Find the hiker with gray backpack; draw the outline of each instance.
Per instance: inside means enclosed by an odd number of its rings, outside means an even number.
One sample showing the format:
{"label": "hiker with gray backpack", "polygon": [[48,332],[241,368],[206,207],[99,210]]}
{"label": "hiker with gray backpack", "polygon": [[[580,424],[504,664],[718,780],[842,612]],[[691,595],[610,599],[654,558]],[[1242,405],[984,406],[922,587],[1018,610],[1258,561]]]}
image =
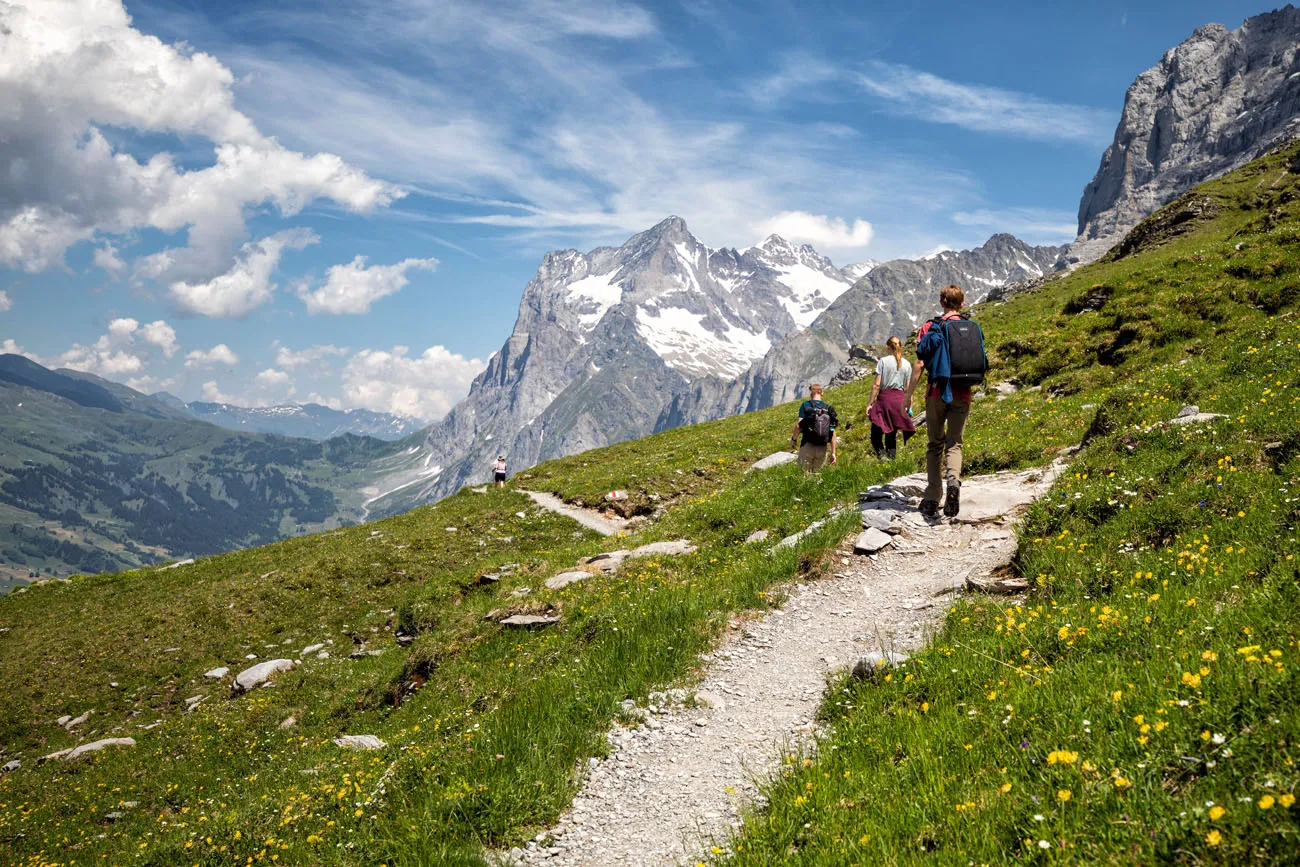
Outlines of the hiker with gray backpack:
{"label": "hiker with gray backpack", "polygon": [[[963,316],[964,292],[959,286],[949,285],[940,292],[941,315],[925,323],[920,329],[917,347],[917,358],[906,394],[909,406],[923,368],[927,373],[926,422],[928,433],[927,464],[927,486],[919,508],[924,517],[933,518],[938,515],[940,495],[946,481],[946,496],[943,503],[943,514],[951,518],[959,515],[961,481],[963,436],[972,401],[972,387],[984,381],[987,363],[982,332],[978,324]],[[946,475],[940,472],[946,459]]]}
{"label": "hiker with gray backpack", "polygon": [[836,435],[837,417],[834,408],[822,401],[823,389],[820,384],[811,384],[810,389],[810,398],[801,404],[791,438],[791,448],[795,447],[798,440],[798,463],[805,472],[817,472],[828,462],[833,466],[837,461],[837,439]]}

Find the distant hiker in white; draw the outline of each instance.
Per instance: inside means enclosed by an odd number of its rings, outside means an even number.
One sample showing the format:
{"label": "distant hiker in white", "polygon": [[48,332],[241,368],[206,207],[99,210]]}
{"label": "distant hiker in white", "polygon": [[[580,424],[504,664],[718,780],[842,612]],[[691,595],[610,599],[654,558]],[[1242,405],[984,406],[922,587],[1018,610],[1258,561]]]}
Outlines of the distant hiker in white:
{"label": "distant hiker in white", "polygon": [[898,336],[890,336],[885,346],[891,353],[878,359],[876,377],[868,404],[867,414],[871,424],[871,442],[877,459],[892,460],[896,457],[897,433],[903,431],[904,444],[916,432],[905,397],[911,372],[903,356],[902,342]]}
{"label": "distant hiker in white", "polygon": [[791,439],[792,449],[798,443],[799,465],[807,472],[817,472],[828,462],[833,465],[837,462],[836,448],[837,444],[836,430],[837,422],[835,409],[822,401],[823,387],[819,384],[811,384],[810,389],[810,399],[801,403]]}
{"label": "distant hiker in white", "polygon": [[493,465],[494,480],[496,488],[503,488],[507,477],[507,462],[504,455],[499,455]]}

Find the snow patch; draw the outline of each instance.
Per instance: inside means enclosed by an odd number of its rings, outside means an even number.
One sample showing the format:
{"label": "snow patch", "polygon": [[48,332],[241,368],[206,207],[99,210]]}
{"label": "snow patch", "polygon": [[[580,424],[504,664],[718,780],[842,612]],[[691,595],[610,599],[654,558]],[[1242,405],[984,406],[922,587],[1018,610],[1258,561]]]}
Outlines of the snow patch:
{"label": "snow patch", "polygon": [[570,298],[576,299],[582,312],[577,316],[584,330],[595,326],[609,309],[620,302],[623,289],[613,282],[617,272],[604,275],[591,275],[573,282],[566,287]]}
{"label": "snow patch", "polygon": [[704,327],[704,316],[679,307],[667,307],[655,310],[639,307],[636,314],[637,330],[649,347],[671,367],[686,373],[701,375],[717,375],[732,378],[743,372],[756,360],[764,356],[772,346],[765,334],[755,334],[735,326],[729,326],[723,334],[718,334]]}
{"label": "snow patch", "polygon": [[851,283],[846,279],[837,279],[823,272],[800,263],[795,265],[773,266],[778,273],[777,280],[791,290],[792,295],[780,300],[791,316],[800,327],[806,328],[815,320],[818,314],[850,287]]}

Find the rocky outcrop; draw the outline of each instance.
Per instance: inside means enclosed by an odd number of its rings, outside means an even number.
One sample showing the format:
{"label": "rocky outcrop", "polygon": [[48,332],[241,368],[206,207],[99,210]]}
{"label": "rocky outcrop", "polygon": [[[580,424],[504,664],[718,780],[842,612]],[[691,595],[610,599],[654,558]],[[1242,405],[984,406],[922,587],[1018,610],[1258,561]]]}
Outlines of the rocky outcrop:
{"label": "rocky outcrop", "polygon": [[1255,159],[1280,142],[1300,133],[1300,11],[1290,6],[1248,19],[1234,32],[1217,23],[1200,27],[1188,40],[1166,52],[1158,64],[1137,77],[1129,89],[1113,142],[1103,155],[1099,171],[1084,191],[1079,209],[1079,237],[1067,256],[1075,263],[1093,261],[1108,250],[1145,217],[1195,185]]}

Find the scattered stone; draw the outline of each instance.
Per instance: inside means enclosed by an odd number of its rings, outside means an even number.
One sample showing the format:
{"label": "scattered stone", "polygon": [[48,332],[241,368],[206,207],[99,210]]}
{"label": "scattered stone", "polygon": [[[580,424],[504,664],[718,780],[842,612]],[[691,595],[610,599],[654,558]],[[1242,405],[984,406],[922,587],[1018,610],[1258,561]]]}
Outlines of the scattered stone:
{"label": "scattered stone", "polygon": [[745,543],[750,544],[764,541],[770,536],[770,531],[766,529],[761,529],[755,531],[745,538]]}
{"label": "scattered stone", "polygon": [[291,715],[281,722],[278,727],[283,730],[292,728],[297,724],[296,716]]}
{"label": "scattered stone", "polygon": [[66,726],[67,723],[71,721],[72,717],[69,715],[65,715],[58,718],[55,722],[55,724],[61,727]]}
{"label": "scattered stone", "polygon": [[254,653],[250,653],[245,656],[245,660],[253,660],[258,658],[257,654]]}
{"label": "scattered stone", "polygon": [[780,549],[795,546],[800,540],[813,533],[825,525],[825,521],[816,521],[803,530],[784,538],[773,547]]}
{"label": "scattered stone", "polygon": [[349,659],[363,659],[382,655],[383,650],[370,650],[358,649],[349,654]]}
{"label": "scattered stone", "polygon": [[109,822],[116,822],[124,817],[124,813],[118,811],[114,811],[105,814],[104,819]]}
{"label": "scattered stone", "polygon": [[326,643],[317,643],[305,647],[301,650],[299,655],[304,657],[320,651],[326,647]]}
{"label": "scattered stone", "polygon": [[965,582],[966,589],[975,592],[1003,595],[1009,595],[1027,592],[1030,586],[1027,580],[1011,576],[990,575],[983,577],[978,577],[973,573],[967,575]]}
{"label": "scattered stone", "polygon": [[592,573],[584,571],[569,571],[557,575],[545,581],[545,585],[548,589],[555,590],[559,590],[571,584],[579,582],[593,577]]}
{"label": "scattered stone", "polygon": [[877,509],[869,509],[862,512],[861,522],[864,529],[875,529],[882,532],[898,532],[893,522],[893,516],[885,510]]}
{"label": "scattered stone", "polygon": [[187,713],[195,709],[206,697],[202,695],[197,695],[185,699],[185,710]]}
{"label": "scattered stone", "polygon": [[606,552],[583,558],[578,561],[579,565],[589,565],[594,566],[607,574],[613,574],[627,557],[631,554],[631,550],[622,549],[609,552]]}
{"label": "scattered stone", "polygon": [[1193,416],[1200,413],[1200,408],[1196,405],[1184,405],[1177,414],[1176,418],[1183,418]]}
{"label": "scattered stone", "polygon": [[15,759],[8,762],[1,767],[0,768],[0,775],[7,774],[19,770],[21,767],[21,762]]}
{"label": "scattered stone", "polygon": [[633,550],[628,554],[628,558],[634,558],[656,556],[670,556],[685,555],[693,553],[697,550],[696,546],[687,540],[680,539],[676,540],[656,542],[643,545]]}
{"label": "scattered stone", "polygon": [[385,747],[386,743],[378,737],[373,735],[342,735],[334,739],[334,743],[341,748],[345,749],[366,750],[379,750]]}
{"label": "scattered stone", "polygon": [[262,662],[244,670],[237,675],[232,685],[232,693],[238,695],[249,691],[267,682],[272,675],[280,672],[292,670],[296,666],[292,660],[281,658]]}
{"label": "scattered stone", "polygon": [[1171,420],[1171,424],[1180,425],[1188,425],[1208,422],[1226,417],[1225,415],[1216,413],[1206,413],[1200,412],[1199,407],[1195,405],[1189,405],[1183,407],[1175,418]]}
{"label": "scattered stone", "polygon": [[560,622],[560,617],[552,615],[514,615],[500,621],[501,625],[508,628],[543,628]]}
{"label": "scattered stone", "polygon": [[907,661],[909,657],[904,653],[893,651],[871,651],[866,654],[854,665],[851,675],[853,679],[860,680],[871,679],[879,672],[895,668]]}
{"label": "scattered stone", "polygon": [[479,586],[489,586],[498,583],[501,577],[500,573],[485,573],[478,576],[474,582]]}
{"label": "scattered stone", "polygon": [[159,571],[162,571],[190,565],[195,562],[194,558],[187,558],[159,568]]}
{"label": "scattered stone", "polygon": [[995,384],[992,388],[992,392],[1003,395],[1009,395],[1014,394],[1019,391],[1019,385],[1006,381]]}
{"label": "scattered stone", "polygon": [[127,737],[123,738],[108,738],[81,745],[77,747],[58,751],[45,756],[42,760],[60,759],[73,760],[89,753],[101,751],[107,748],[120,746],[124,747],[137,745],[133,738]]}
{"label": "scattered stone", "polygon": [[398,646],[404,647],[408,647],[413,644],[415,640],[415,636],[409,635],[398,635],[395,640]]}
{"label": "scattered stone", "polygon": [[858,554],[873,554],[892,544],[891,536],[875,528],[867,528],[856,538],[854,545],[854,552]]}
{"label": "scattered stone", "polygon": [[510,594],[510,598],[522,598],[532,594],[532,589],[528,587],[521,587],[516,589]]}
{"label": "scattered stone", "polygon": [[796,453],[791,451],[780,451],[767,456],[757,461],[748,468],[747,472],[758,470],[765,470],[797,461],[798,457]]}
{"label": "scattered stone", "polygon": [[88,711],[62,724],[66,730],[71,730],[85,723],[89,718],[93,711]]}
{"label": "scattered stone", "polygon": [[609,502],[622,502],[628,500],[628,492],[621,490],[613,490],[605,494],[604,499]]}

